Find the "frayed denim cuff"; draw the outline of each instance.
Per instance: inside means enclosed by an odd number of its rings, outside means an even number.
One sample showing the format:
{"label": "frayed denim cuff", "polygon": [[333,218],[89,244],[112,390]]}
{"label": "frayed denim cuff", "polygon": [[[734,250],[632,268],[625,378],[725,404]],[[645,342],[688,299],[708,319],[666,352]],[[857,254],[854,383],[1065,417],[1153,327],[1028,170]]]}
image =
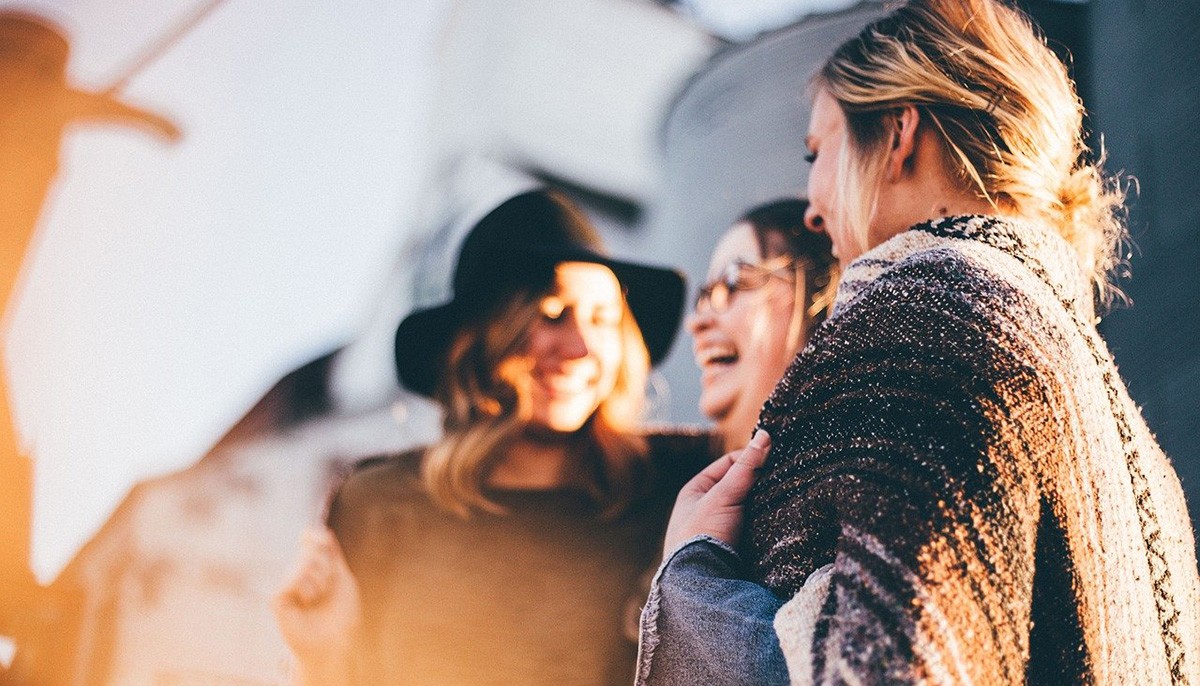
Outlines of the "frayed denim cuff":
{"label": "frayed denim cuff", "polygon": [[668,555],[655,574],[647,603],[641,615],[636,680],[636,686],[661,686],[665,684],[787,684],[787,671],[772,624],[775,614],[782,602],[767,589],[748,580],[740,556],[731,546],[710,536],[698,535],[682,544]]}

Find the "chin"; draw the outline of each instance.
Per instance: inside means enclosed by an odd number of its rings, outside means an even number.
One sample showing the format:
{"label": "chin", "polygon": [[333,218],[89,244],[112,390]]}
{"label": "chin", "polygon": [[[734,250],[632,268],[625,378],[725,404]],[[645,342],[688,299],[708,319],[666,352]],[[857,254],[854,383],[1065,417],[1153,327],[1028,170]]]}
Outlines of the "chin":
{"label": "chin", "polygon": [[716,424],[720,424],[732,411],[736,404],[736,398],[702,389],[698,403],[698,408],[705,417]]}
{"label": "chin", "polygon": [[574,408],[563,408],[550,412],[543,416],[534,419],[534,423],[539,424],[552,431],[562,433],[572,433],[582,428],[595,411],[596,407],[589,406]]}

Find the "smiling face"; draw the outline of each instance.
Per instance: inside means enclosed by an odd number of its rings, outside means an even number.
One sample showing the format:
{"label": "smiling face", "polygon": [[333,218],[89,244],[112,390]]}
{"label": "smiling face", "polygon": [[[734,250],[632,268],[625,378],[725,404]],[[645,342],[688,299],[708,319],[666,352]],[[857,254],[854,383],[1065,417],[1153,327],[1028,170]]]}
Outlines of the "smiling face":
{"label": "smiling face", "polygon": [[[764,279],[761,271],[753,275],[760,287],[735,291],[723,312],[715,312],[711,306],[703,304],[688,318],[687,327],[694,339],[693,348],[695,360],[702,371],[699,409],[715,422],[728,450],[743,446],[749,438],[762,405],[807,336],[801,335],[797,341],[789,341],[789,328],[794,316],[803,316],[796,306],[797,292],[803,302],[804,283],[796,284],[795,278],[803,279],[803,271],[782,268]],[[708,274],[709,283],[722,277],[732,265],[740,263],[753,266],[777,262],[777,256],[763,256],[754,228],[740,221],[726,232],[714,250]]]}
{"label": "smiling face", "polygon": [[812,165],[809,172],[807,192],[810,203],[804,219],[811,230],[827,233],[833,245],[833,253],[843,267],[863,252],[865,247],[851,225],[853,220],[846,216],[839,192],[838,168],[840,155],[850,152],[846,117],[837,103],[824,89],[818,89],[813,105],[806,142],[809,152],[808,159]]}
{"label": "smiling face", "polygon": [[519,357],[528,373],[530,424],[557,432],[572,432],[582,427],[605,399],[613,392],[623,358],[622,323],[626,311],[619,283],[612,271],[602,265],[569,261],[556,266],[554,287],[540,300],[540,314],[531,326],[523,353]]}

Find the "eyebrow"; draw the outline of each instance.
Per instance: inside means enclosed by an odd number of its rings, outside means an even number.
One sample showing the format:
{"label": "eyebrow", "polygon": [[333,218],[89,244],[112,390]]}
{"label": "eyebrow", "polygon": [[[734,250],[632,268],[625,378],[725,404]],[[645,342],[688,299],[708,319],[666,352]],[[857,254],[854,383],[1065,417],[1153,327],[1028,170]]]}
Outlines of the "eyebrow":
{"label": "eyebrow", "polygon": [[808,151],[812,151],[813,147],[813,136],[807,134],[804,140],[805,147]]}

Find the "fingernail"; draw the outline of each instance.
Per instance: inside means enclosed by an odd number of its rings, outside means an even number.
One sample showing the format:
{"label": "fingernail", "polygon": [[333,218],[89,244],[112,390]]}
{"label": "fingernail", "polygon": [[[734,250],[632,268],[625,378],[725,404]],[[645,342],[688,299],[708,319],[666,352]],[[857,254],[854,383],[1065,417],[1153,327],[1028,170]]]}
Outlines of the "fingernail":
{"label": "fingernail", "polygon": [[749,444],[749,445],[759,449],[764,449],[770,444],[770,436],[766,431],[760,428],[756,430]]}

